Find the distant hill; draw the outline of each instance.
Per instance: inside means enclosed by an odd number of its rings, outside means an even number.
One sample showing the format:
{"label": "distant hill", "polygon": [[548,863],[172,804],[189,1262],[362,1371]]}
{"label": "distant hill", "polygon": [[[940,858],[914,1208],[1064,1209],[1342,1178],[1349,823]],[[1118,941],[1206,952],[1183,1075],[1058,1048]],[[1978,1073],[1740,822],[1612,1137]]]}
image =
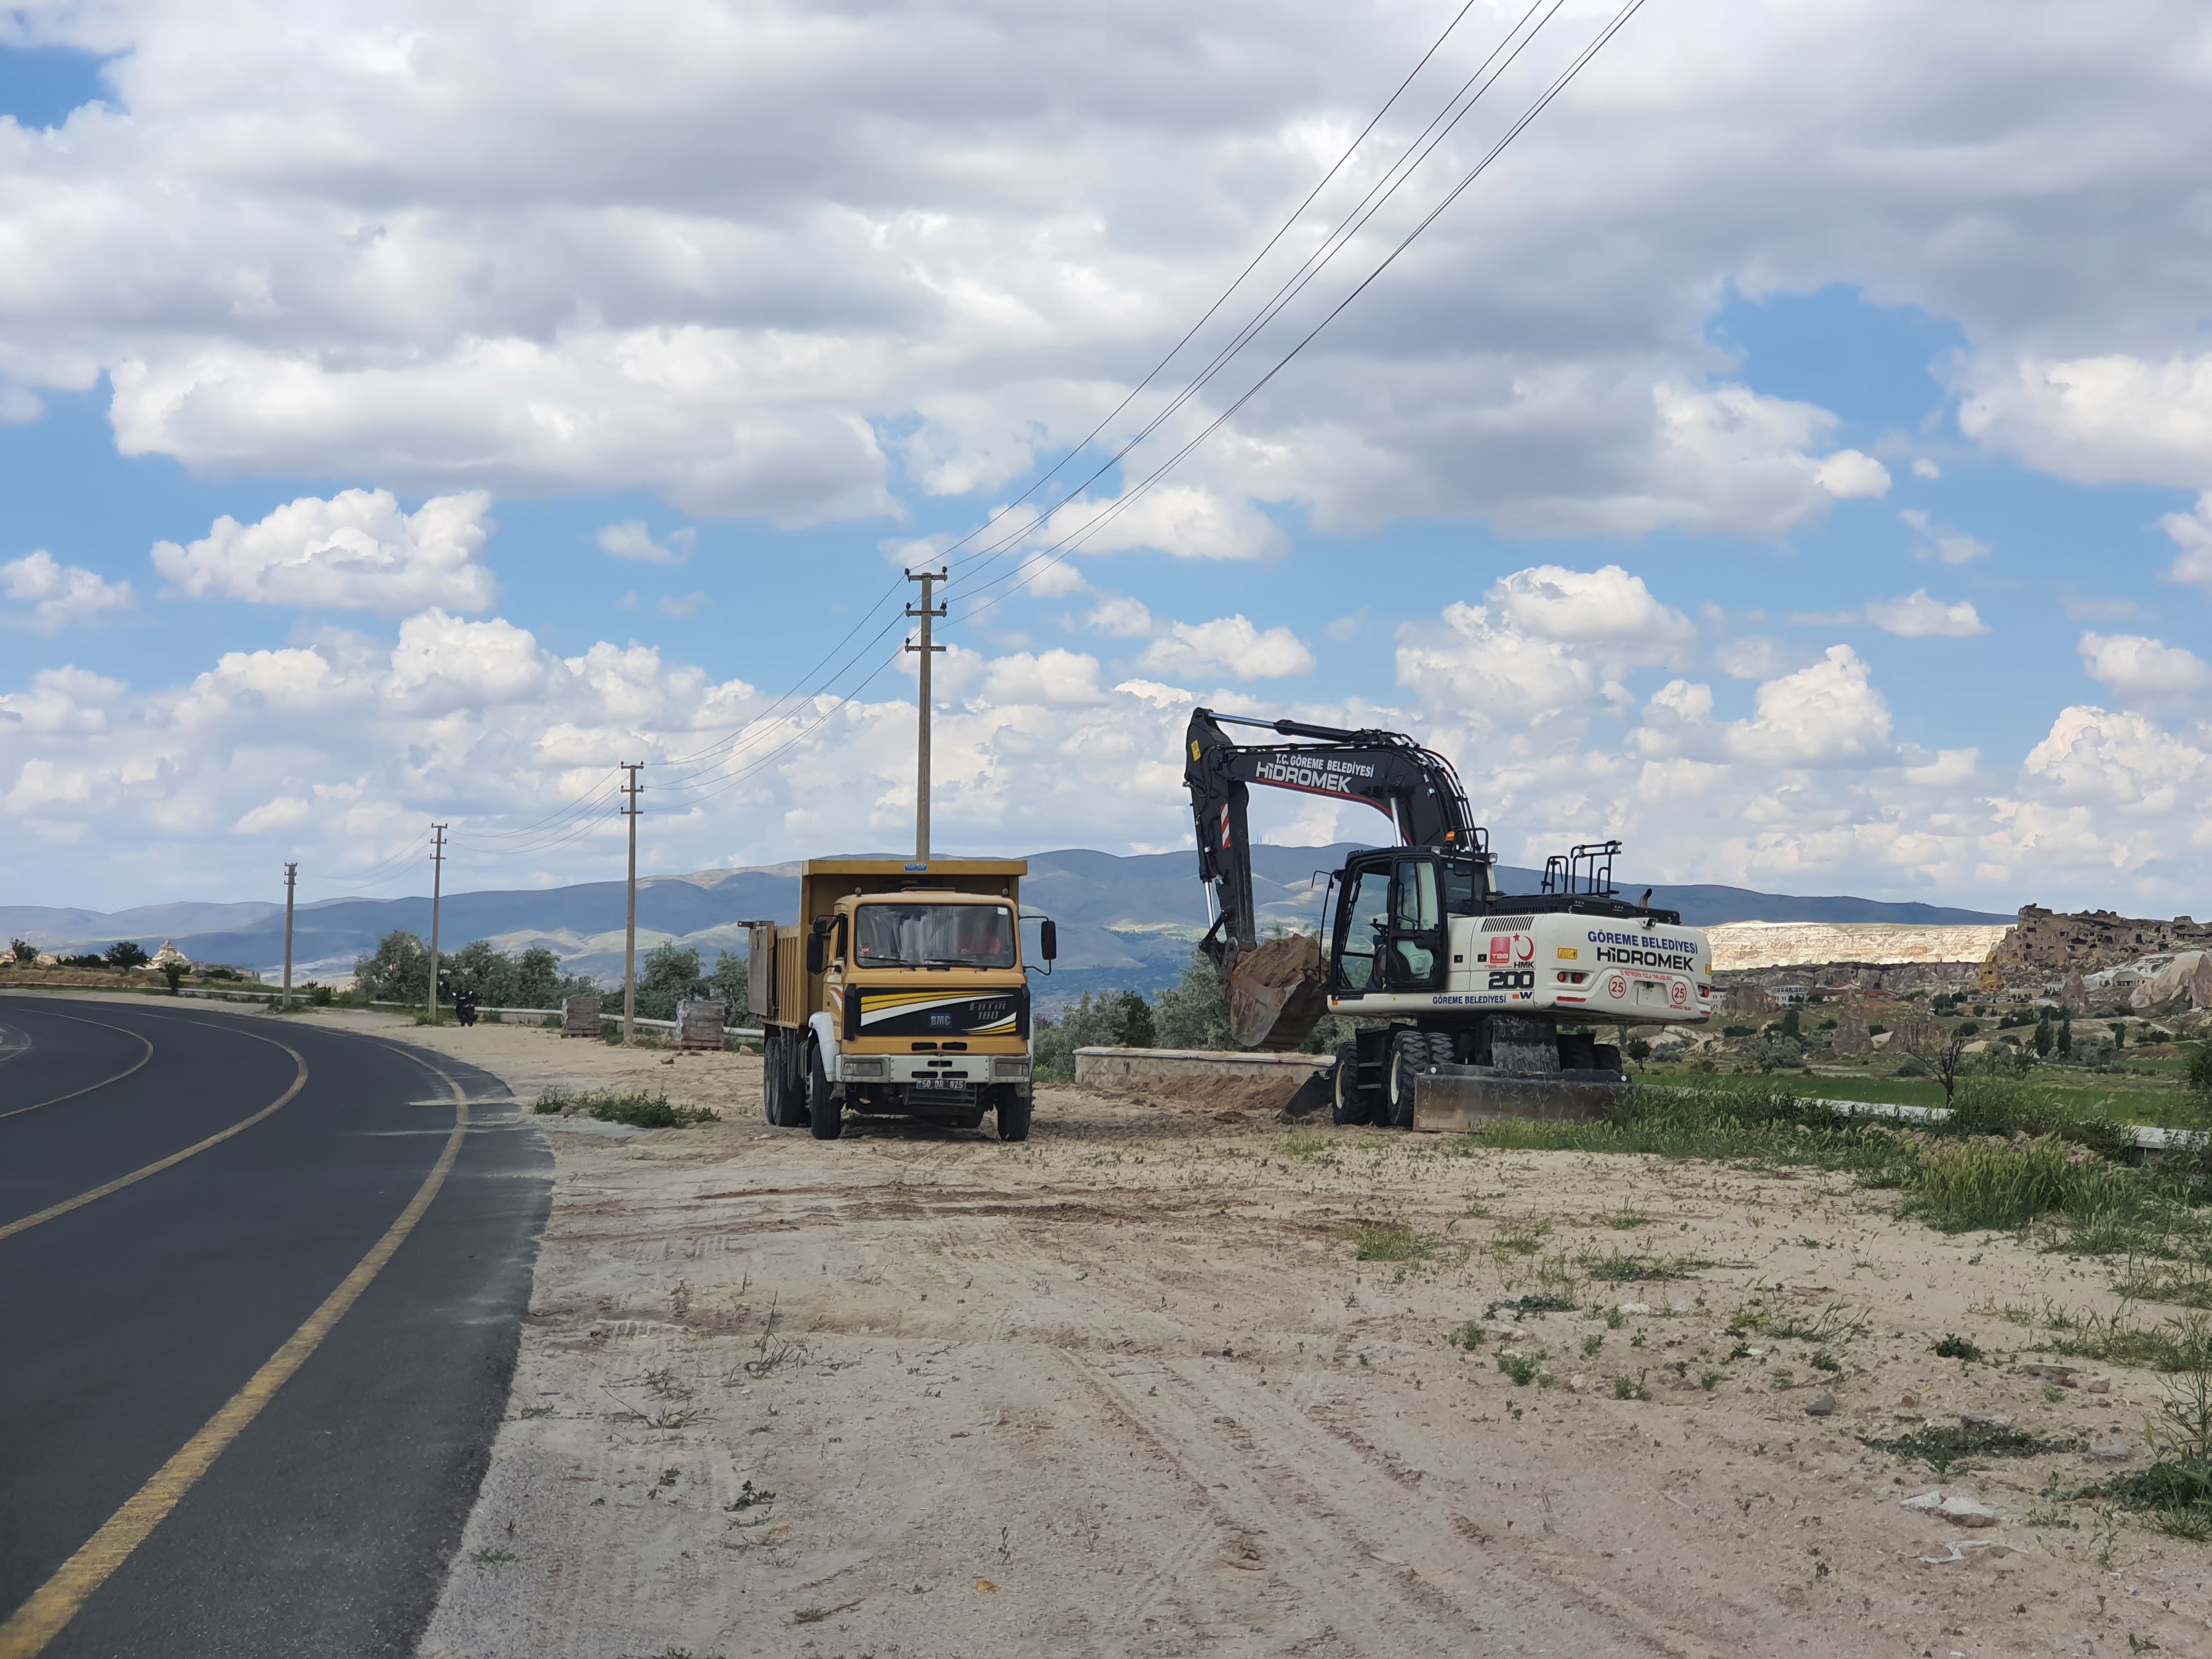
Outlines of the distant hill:
{"label": "distant hill", "polygon": [[[1041,992],[1050,1003],[1106,987],[1156,990],[1176,978],[1208,919],[1192,852],[1128,855],[1072,848],[1031,855],[1024,908],[1057,921],[1062,956]],[[27,906],[0,907],[0,937],[21,935],[46,948],[95,949],[124,937],[153,946],[170,938],[191,958],[270,970],[282,965],[283,916],[281,903],[166,904],[110,914]],[[443,898],[440,935],[449,949],[482,937],[508,951],[544,945],[561,957],[568,971],[619,980],[624,915],[624,884],[605,881],[555,889],[454,893]],[[700,949],[709,965],[719,951],[744,949],[744,921],[757,918],[796,921],[799,866],[791,864],[640,879],[637,911],[641,949],[672,940]],[[1934,924],[2010,923],[2012,916],[1917,903],[1895,903],[1848,896],[1798,897],[1710,884],[1656,886],[1651,902],[1698,926],[1745,921]],[[301,906],[295,920],[295,974],[302,978],[343,975],[386,932],[403,927],[428,938],[431,902],[422,896],[386,900],[343,898]],[[1355,845],[1255,848],[1255,896],[1261,921],[1310,932],[1319,925],[1328,878]],[[1540,872],[1502,866],[1498,879],[1508,890],[1536,890]],[[1623,880],[1622,891],[1638,897],[1644,884]]]}

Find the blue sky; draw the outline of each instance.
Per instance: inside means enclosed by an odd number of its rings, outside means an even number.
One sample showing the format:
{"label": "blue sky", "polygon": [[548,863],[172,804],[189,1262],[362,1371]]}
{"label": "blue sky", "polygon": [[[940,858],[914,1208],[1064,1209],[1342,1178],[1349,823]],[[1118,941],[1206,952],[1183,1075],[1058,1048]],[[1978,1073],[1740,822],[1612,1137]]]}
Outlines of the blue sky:
{"label": "blue sky", "polygon": [[[239,15],[151,6],[93,25],[0,10],[1,226],[25,262],[0,292],[0,774],[17,878],[70,903],[249,896],[289,856],[328,891],[404,888],[422,823],[452,818],[477,886],[591,878],[615,848],[604,776],[619,758],[663,768],[647,864],[678,870],[899,842],[911,817],[909,680],[812,672],[850,625],[874,634],[900,560],[927,558],[1015,497],[1137,380],[1281,221],[1449,14],[1229,11],[1233,98],[1139,86],[1086,37],[983,7],[967,21],[1013,60],[1059,55],[1054,96],[978,118],[923,95],[838,116],[887,65],[957,50],[942,17],[885,6],[872,38],[798,55],[785,88],[735,42],[656,39],[622,68],[588,35],[522,40],[494,13],[333,14],[325,40],[273,41]],[[1173,757],[1191,701],[1403,726],[1454,753],[1507,854],[1615,832],[1653,876],[2010,907],[2027,901],[2203,913],[2207,619],[2212,520],[2201,301],[2171,273],[2202,256],[2189,167],[2120,142],[2150,101],[2200,118],[2159,66],[2201,19],[2148,5],[2091,62],[2062,33],[1977,58],[1971,31],[1916,39],[1927,79],[1869,90],[1848,61],[1911,32],[1911,8],[1839,4],[1772,12],[1723,41],[1692,19],[1640,24],[1304,357],[1142,498],[1115,468],[1070,514],[1128,497],[1115,528],[983,617],[956,590],[940,719],[939,845],[1167,848],[1187,835]],[[774,155],[795,119],[820,140],[813,166],[734,185],[704,158]],[[1285,343],[1380,254],[1359,240],[1261,344]],[[1258,814],[1285,841],[1356,832],[1285,801]],[[1816,64],[1820,86],[1795,100],[1759,89],[1759,65]],[[1256,348],[1191,406],[1204,419],[1274,358]],[[1337,183],[1361,190],[1393,152],[1389,123]],[[1328,220],[1316,208],[1280,246],[1301,256]],[[655,109],[655,58],[684,70]]]}

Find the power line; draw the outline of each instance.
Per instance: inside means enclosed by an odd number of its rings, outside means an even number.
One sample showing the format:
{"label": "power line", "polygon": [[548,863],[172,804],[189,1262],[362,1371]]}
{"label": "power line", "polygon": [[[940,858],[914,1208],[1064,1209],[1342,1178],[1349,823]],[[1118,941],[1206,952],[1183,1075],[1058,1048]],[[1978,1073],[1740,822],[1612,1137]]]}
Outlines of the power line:
{"label": "power line", "polygon": [[1264,374],[1189,441],[1088,523],[1035,553],[1016,569],[1028,574],[981,605],[971,605],[963,618],[971,620],[1027,586],[1141,496],[1263,389],[1376,280],[1480,178],[1522,131],[1552,102],[1643,6],[1644,0],[1629,0],[1484,155],[1349,293],[1334,306]]}

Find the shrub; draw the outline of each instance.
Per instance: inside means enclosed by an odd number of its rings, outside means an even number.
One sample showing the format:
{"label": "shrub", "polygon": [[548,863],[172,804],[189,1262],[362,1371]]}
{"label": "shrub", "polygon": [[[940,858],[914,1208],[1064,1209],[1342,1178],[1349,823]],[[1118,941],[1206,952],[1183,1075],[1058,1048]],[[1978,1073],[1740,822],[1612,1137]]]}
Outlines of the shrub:
{"label": "shrub", "polygon": [[119,972],[125,972],[148,965],[150,957],[137,942],[127,940],[118,940],[110,945],[102,956],[106,965]]}
{"label": "shrub", "polygon": [[36,946],[19,937],[10,939],[9,949],[14,962],[20,966],[30,966],[35,964],[39,952]]}

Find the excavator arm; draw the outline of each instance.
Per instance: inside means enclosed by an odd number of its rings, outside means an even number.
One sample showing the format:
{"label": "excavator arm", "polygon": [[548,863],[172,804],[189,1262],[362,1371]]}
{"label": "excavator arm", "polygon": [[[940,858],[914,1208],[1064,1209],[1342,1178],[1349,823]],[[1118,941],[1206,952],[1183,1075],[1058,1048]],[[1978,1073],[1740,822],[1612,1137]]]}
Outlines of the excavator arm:
{"label": "excavator arm", "polygon": [[[1488,857],[1487,832],[1474,824],[1461,780],[1449,760],[1400,733],[1375,729],[1353,730],[1223,714],[1202,708],[1194,710],[1188,727],[1185,769],[1193,808],[1201,876],[1213,901],[1215,920],[1201,946],[1222,972],[1258,945],[1247,817],[1249,788],[1255,785],[1364,803],[1389,818],[1399,845],[1437,847]],[[1225,725],[1254,727],[1305,743],[1238,744],[1222,729]]]}
{"label": "excavator arm", "polygon": [[[1388,817],[1401,844],[1439,847],[1489,858],[1486,831],[1473,824],[1463,788],[1451,763],[1402,734],[1375,729],[1352,730],[1230,715],[1199,708],[1188,727],[1185,764],[1201,866],[1215,918],[1200,945],[1212,963],[1229,1007],[1232,1034],[1243,1047],[1292,1050],[1303,1042],[1328,1008],[1317,939],[1297,934],[1262,945],[1258,940],[1247,811],[1250,787],[1259,786],[1362,802]],[[1239,745],[1222,728],[1247,726],[1302,742]]]}

